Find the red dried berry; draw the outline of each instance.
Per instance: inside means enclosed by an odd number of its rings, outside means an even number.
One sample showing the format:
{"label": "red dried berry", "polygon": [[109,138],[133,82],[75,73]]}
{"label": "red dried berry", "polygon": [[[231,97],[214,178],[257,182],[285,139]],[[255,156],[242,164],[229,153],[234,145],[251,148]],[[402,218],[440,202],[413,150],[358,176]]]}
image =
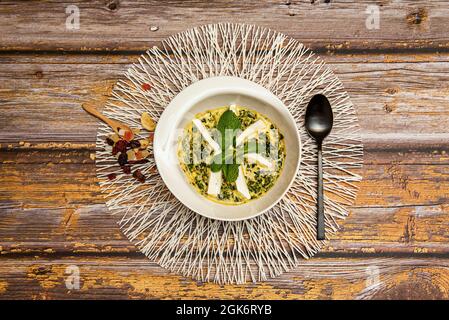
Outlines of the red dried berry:
{"label": "red dried berry", "polygon": [[151,85],[148,83],[143,83],[141,86],[144,91],[147,91],[151,89]]}
{"label": "red dried berry", "polygon": [[129,165],[124,165],[126,166],[122,166],[122,169],[125,174],[131,174],[131,166]]}
{"label": "red dried berry", "polygon": [[111,174],[107,174],[109,175],[107,176],[109,180],[113,180],[116,179],[117,175],[114,173],[109,173]]}
{"label": "red dried berry", "polygon": [[128,157],[126,153],[120,153],[119,157],[118,158],[118,162],[120,166],[123,166],[127,164],[128,162]]}
{"label": "red dried berry", "polygon": [[144,183],[146,179],[145,177],[139,169],[138,169],[133,172],[133,177],[139,181],[139,182]]}
{"label": "red dried berry", "polygon": [[121,153],[125,153],[126,151],[127,145],[128,147],[128,142],[126,140],[122,140],[122,139],[118,141],[117,141],[114,146],[112,152],[113,155],[115,155],[120,152]]}

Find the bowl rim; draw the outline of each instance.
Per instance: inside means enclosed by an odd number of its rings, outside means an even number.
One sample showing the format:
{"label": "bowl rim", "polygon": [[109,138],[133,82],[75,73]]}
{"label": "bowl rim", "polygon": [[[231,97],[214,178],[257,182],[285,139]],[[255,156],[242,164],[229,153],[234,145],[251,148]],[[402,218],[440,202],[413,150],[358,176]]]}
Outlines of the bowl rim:
{"label": "bowl rim", "polygon": [[[302,156],[302,144],[296,122],[289,110],[279,98],[266,88],[252,81],[238,77],[232,76],[218,76],[216,77],[209,77],[193,83],[182,90],[171,100],[162,113],[157,123],[154,134],[153,145],[153,153],[158,172],[169,191],[186,207],[200,215],[211,219],[223,221],[242,221],[254,218],[271,209],[282,199],[291,187],[297,176]],[[177,112],[177,105],[182,102],[187,105],[187,109],[182,112],[184,114],[189,111],[192,106],[205,99],[215,95],[233,93],[245,95],[260,100],[276,109],[283,108],[288,119],[294,124],[295,132],[295,139],[298,143],[298,159],[291,178],[284,190],[275,199],[270,205],[255,213],[244,217],[228,218],[211,216],[194,208],[178,194],[176,189],[166,175],[165,170],[160,170],[162,167],[162,159],[158,156],[164,142],[160,142],[161,136],[167,136],[166,140],[171,142],[174,132],[165,133],[166,128],[162,128],[160,124],[166,123],[173,114]],[[211,86],[206,90],[194,98],[189,95],[191,91],[199,88],[207,84]],[[202,200],[207,201],[212,201],[200,195]],[[218,83],[220,86],[214,87],[213,85]],[[188,102],[184,102],[186,97]],[[230,209],[234,206],[229,205]],[[222,85],[226,82],[226,86]]]}

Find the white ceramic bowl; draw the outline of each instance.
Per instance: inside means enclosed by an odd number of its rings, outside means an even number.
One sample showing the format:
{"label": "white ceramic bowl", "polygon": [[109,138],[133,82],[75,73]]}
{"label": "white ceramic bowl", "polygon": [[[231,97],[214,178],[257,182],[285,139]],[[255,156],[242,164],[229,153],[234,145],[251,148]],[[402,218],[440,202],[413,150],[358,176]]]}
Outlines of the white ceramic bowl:
{"label": "white ceramic bowl", "polygon": [[[192,210],[208,218],[230,221],[244,220],[255,217],[274,206],[282,197],[291,185],[297,173],[300,161],[300,140],[295,121],[283,103],[272,93],[256,83],[237,77],[213,77],[196,82],[179,93],[165,109],[159,120],[155,131],[153,148],[156,164],[160,175],[170,191],[185,205]],[[283,170],[274,185],[266,194],[259,198],[240,205],[224,205],[209,200],[197,192],[188,182],[180,166],[177,154],[178,140],[188,122],[192,120],[197,113],[207,110],[232,104],[242,106],[255,110],[265,115],[275,123],[284,137],[286,145],[286,157]]]}

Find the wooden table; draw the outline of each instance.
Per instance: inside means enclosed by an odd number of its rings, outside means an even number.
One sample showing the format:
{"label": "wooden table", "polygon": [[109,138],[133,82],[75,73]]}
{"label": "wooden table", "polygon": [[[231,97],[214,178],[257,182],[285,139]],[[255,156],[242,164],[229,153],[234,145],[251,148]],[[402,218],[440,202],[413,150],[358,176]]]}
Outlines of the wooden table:
{"label": "wooden table", "polygon": [[[380,29],[368,29],[365,23],[374,1],[217,1],[213,4],[203,1],[111,1],[79,1],[80,30],[66,30],[66,7],[71,3],[62,1],[30,2],[1,1],[0,6],[0,173],[0,298],[66,299],[89,298],[188,298],[295,299],[420,298],[449,299],[449,7],[446,1],[376,1],[380,12]],[[94,158],[97,121],[81,109],[81,102],[93,100],[105,102],[117,78],[147,49],[158,44],[161,39],[190,27],[215,22],[245,22],[273,28],[301,41],[319,53],[344,83],[358,112],[365,149],[364,179],[356,202],[338,234],[334,236],[322,252],[290,272],[264,283],[233,286],[197,282],[169,273],[151,262],[124,237],[105,206],[96,180]],[[66,289],[67,266],[78,266],[80,273],[80,289]]]}

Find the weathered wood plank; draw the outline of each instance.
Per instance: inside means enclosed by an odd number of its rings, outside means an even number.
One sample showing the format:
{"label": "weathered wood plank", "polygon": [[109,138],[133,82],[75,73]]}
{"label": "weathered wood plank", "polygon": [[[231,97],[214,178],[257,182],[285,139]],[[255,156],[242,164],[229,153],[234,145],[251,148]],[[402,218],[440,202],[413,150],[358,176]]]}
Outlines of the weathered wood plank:
{"label": "weathered wood plank", "polygon": [[[0,199],[4,201],[19,202],[23,204],[40,204],[44,207],[46,203],[61,205],[69,203],[80,204],[89,204],[95,199],[97,204],[102,202],[95,176],[95,167],[92,159],[84,153],[85,158],[72,159],[69,153],[50,153],[33,151],[33,155],[43,161],[39,163],[15,163],[13,159],[19,154],[21,158],[24,153],[4,152],[0,154],[2,161],[0,168],[1,176]],[[425,164],[403,165],[396,163],[365,165],[362,174],[364,178],[360,185],[361,187],[356,204],[367,206],[397,206],[427,204],[438,204],[447,199],[449,190],[445,187],[449,176],[447,172],[447,165],[429,165]],[[447,159],[447,153],[441,153],[442,159]],[[59,181],[60,185],[55,185],[55,181]]]}
{"label": "weathered wood plank", "polygon": [[[62,254],[66,255],[77,254],[81,256],[92,253],[101,254],[135,254],[138,250],[122,234],[116,224],[116,217],[111,216],[104,205],[95,205],[71,206],[55,208],[30,208],[22,210],[17,206],[12,205],[8,208],[2,203],[2,221],[0,225],[0,254],[4,256],[43,255]],[[400,256],[404,254],[411,254],[436,256],[449,254],[448,238],[449,224],[446,218],[449,208],[447,204],[438,205],[418,205],[399,208],[353,208],[348,219],[341,223],[342,228],[322,250],[320,255],[348,254],[355,255],[371,254],[375,256]]]}
{"label": "weathered wood plank", "polygon": [[[95,177],[93,149],[35,149],[22,146],[21,149],[0,152],[0,246],[2,255],[19,254],[35,254],[76,252],[81,254],[90,252],[123,253],[136,251],[121,233],[116,224],[116,217],[111,217],[106,208]],[[333,238],[324,252],[391,254],[389,253],[418,253],[441,254],[449,253],[449,223],[446,218],[449,211],[449,191],[446,187],[449,177],[446,171],[449,160],[447,153],[434,153],[368,152],[362,174],[364,178],[356,203],[348,219],[342,223],[342,229]]]}
{"label": "weathered wood plank", "polygon": [[[373,148],[390,149],[429,148],[443,149],[449,139],[447,125],[449,118],[446,107],[449,101],[449,54],[435,56],[421,55],[416,56],[388,55],[377,57],[370,55],[355,56],[351,55],[328,55],[323,57],[339,76],[357,108],[362,128],[362,136],[367,149]],[[84,113],[80,106],[83,101],[94,100],[103,103],[109,95],[115,82],[129,65],[129,59],[123,56],[95,55],[69,55],[53,59],[54,55],[47,56],[21,55],[0,55],[0,100],[3,116],[0,120],[0,141],[3,145],[16,144],[22,140],[33,143],[48,142],[63,142],[90,143],[94,141],[97,123],[95,119]]]}
{"label": "weathered wood plank", "polygon": [[[273,0],[265,1],[232,1],[218,0],[212,5],[207,1],[136,1],[113,0],[109,1],[80,1],[76,3],[80,12],[80,30],[67,30],[66,25],[66,8],[73,2],[59,1],[36,2],[32,4],[25,2],[3,1],[0,5],[1,50],[145,50],[168,36],[194,26],[220,22],[228,22],[254,24],[279,30],[303,42],[314,49],[327,50],[358,50],[362,49],[407,50],[431,48],[437,50],[447,50],[449,46],[449,27],[446,19],[449,13],[446,1],[399,1],[379,3],[380,19],[379,29],[369,29],[366,25],[368,5],[373,5],[373,1],[312,1],[308,0],[296,1]],[[154,32],[150,30],[153,25],[159,29]]]}
{"label": "weathered wood plank", "polygon": [[[52,259],[39,258],[19,260],[15,259],[3,258],[0,267],[0,297],[46,299],[100,299],[123,298],[178,299],[182,298],[209,299],[378,299],[392,298],[413,299],[445,299],[449,297],[447,290],[449,283],[449,260],[445,258],[402,258],[398,259],[386,258],[315,258],[304,262],[295,269],[277,278],[260,284],[232,285],[221,286],[213,283],[200,283],[171,274],[144,258],[68,257]],[[69,266],[79,267],[80,289],[67,289],[65,282],[71,271],[66,271]]]}

